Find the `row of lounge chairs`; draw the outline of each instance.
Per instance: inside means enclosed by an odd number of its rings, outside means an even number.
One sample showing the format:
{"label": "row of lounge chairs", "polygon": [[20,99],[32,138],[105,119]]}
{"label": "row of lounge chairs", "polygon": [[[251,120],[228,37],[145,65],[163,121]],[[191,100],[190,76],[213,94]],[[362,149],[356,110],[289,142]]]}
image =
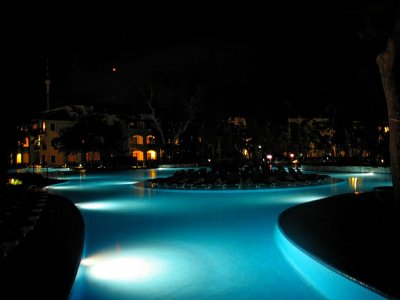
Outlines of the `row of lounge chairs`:
{"label": "row of lounge chairs", "polygon": [[196,169],[180,170],[176,171],[172,176],[148,179],[147,182],[149,186],[153,188],[186,189],[220,189],[241,188],[245,189],[292,186],[303,185],[320,184],[330,177],[326,175],[310,174],[305,174],[298,168],[288,167],[287,171],[283,166],[279,166],[274,169],[245,170],[231,171],[221,171],[209,170],[205,168]]}
{"label": "row of lounge chairs", "polygon": [[19,244],[23,242],[26,237],[35,229],[46,206],[47,200],[47,193],[39,189],[35,186],[21,187],[22,186],[14,187],[13,186],[3,190],[0,195],[0,262],[8,256],[13,250],[17,248]]}

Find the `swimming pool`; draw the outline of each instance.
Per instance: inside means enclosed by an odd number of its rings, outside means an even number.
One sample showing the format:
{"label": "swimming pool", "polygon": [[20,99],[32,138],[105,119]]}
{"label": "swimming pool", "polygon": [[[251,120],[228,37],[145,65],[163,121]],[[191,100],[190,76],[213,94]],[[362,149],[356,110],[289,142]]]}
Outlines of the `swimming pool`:
{"label": "swimming pool", "polygon": [[[82,213],[85,223],[85,248],[70,299],[310,299],[341,298],[337,286],[356,291],[345,295],[361,295],[365,298],[382,299],[378,295],[340,276],[330,276],[322,282],[317,280],[320,274],[328,272],[325,266],[301,256],[277,230],[277,218],[282,211],[294,205],[342,193],[370,191],[374,186],[390,185],[390,175],[357,173],[347,174],[327,174],[344,180],[333,185],[260,190],[161,190],[140,188],[134,184],[150,177],[170,176],[177,169],[151,169],[95,174],[65,175],[69,181],[49,187],[49,192],[67,197],[73,201]],[[314,278],[308,274],[317,274]]]}

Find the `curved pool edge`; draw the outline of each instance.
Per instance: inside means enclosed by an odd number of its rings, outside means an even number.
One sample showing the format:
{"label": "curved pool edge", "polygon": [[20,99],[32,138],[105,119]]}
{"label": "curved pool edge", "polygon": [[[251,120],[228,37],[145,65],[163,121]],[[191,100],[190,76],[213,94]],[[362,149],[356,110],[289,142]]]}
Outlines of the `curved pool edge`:
{"label": "curved pool edge", "polygon": [[324,296],[330,299],[386,299],[390,298],[388,295],[384,294],[377,290],[338,270],[331,265],[312,254],[291,241],[284,233],[277,223],[274,234],[279,248],[282,252],[288,261],[296,270],[299,274],[313,286]]}
{"label": "curved pool edge", "polygon": [[285,232],[280,223],[281,214],[280,213],[274,232],[274,236],[279,248],[283,254],[285,258],[303,278],[325,297],[329,299],[397,299],[347,274],[332,265],[325,260],[311,253],[311,252],[295,243]]}

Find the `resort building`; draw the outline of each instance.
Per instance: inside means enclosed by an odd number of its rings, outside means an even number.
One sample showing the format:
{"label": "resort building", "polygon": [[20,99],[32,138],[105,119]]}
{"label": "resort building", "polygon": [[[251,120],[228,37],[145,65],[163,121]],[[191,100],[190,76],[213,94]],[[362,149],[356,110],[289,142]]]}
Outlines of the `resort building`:
{"label": "resort building", "polygon": [[[45,111],[33,119],[17,126],[17,147],[10,155],[10,166],[39,166],[58,167],[68,165],[82,165],[89,162],[93,165],[101,166],[105,162],[111,163],[120,162],[122,157],[126,163],[126,158],[131,158],[130,164],[139,167],[146,166],[146,162],[159,159],[162,154],[151,119],[144,115],[130,117],[122,114],[105,112],[96,110],[93,106],[71,105]],[[71,151],[71,153],[61,150],[58,140],[64,130],[71,129],[81,121],[96,120],[94,124],[89,125],[91,130],[81,126],[81,135],[76,134],[77,142],[82,144],[81,151]],[[120,136],[122,140],[113,142],[121,145],[118,150],[114,149],[113,145],[107,144],[107,133],[100,128],[93,130],[96,125],[106,124],[110,126],[118,126],[121,130]],[[118,134],[113,132],[108,133],[118,139]],[[95,148],[97,143],[101,146]]]}
{"label": "resort building", "polygon": [[159,159],[163,156],[163,152],[159,146],[156,135],[156,131],[154,127],[154,123],[148,115],[142,114],[141,115],[131,118],[128,122],[126,127],[128,139],[127,142],[127,147],[131,156],[135,158],[139,164],[145,165],[147,161],[154,161]]}

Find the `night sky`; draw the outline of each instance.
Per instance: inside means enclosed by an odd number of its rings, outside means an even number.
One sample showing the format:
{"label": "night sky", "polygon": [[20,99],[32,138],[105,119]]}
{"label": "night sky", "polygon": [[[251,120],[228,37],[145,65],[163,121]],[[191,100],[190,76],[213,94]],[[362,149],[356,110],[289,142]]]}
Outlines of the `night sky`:
{"label": "night sky", "polygon": [[[128,8],[108,7],[107,13],[73,9],[35,15],[18,15],[6,29],[4,62],[7,74],[5,94],[13,113],[24,104],[26,108],[19,115],[26,115],[45,108],[45,87],[46,61],[48,57],[51,82],[51,106],[105,102],[128,103],[132,100],[128,92],[134,80],[154,78],[186,77],[207,87],[207,101],[218,103],[234,111],[243,112],[242,102],[246,103],[247,111],[263,109],[288,109],[293,116],[299,115],[320,116],[333,109],[357,113],[364,104],[370,107],[380,107],[384,104],[380,90],[378,72],[375,64],[376,48],[360,40],[357,34],[355,17],[350,14],[343,13],[341,7],[328,0],[314,5],[288,1],[280,4],[265,3],[265,7],[249,6],[206,7],[200,2],[189,7],[143,7],[135,6]],[[116,67],[118,72],[112,73],[112,67]]]}

